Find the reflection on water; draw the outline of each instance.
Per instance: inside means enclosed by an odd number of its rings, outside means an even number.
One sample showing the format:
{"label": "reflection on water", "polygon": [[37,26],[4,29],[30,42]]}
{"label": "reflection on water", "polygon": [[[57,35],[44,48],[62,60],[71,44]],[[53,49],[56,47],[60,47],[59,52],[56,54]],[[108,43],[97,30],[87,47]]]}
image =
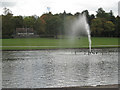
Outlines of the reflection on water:
{"label": "reflection on water", "polygon": [[112,52],[108,54],[103,54],[103,55],[100,53],[93,55],[88,55],[83,53],[85,52],[79,52],[75,55],[73,51],[75,50],[47,50],[41,50],[39,51],[3,51],[3,71],[2,75],[3,81],[3,88],[38,88],[55,87],[59,87],[76,86],[80,86],[97,85],[116,84],[118,84],[118,53],[116,52]]}

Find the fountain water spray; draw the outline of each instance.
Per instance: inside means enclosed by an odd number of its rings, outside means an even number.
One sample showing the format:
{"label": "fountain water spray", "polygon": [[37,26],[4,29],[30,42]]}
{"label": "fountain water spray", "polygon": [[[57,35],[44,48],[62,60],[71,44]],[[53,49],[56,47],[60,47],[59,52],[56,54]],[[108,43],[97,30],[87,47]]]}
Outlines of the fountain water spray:
{"label": "fountain water spray", "polygon": [[71,24],[72,27],[70,28],[72,29],[71,34],[72,38],[76,38],[74,37],[82,35],[84,36],[87,35],[88,36],[89,46],[89,51],[91,54],[91,40],[90,29],[89,25],[87,21],[86,14],[84,13],[82,14],[81,14],[77,17],[79,18],[74,19],[72,23]]}
{"label": "fountain water spray", "polygon": [[91,54],[91,37],[90,32],[90,28],[87,22],[86,24],[86,28],[88,36],[89,46],[89,51]]}

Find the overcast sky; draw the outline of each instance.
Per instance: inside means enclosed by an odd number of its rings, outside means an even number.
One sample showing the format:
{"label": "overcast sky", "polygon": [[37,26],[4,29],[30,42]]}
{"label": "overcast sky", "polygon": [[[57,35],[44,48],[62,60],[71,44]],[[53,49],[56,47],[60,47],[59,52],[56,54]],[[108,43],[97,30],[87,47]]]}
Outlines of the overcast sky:
{"label": "overcast sky", "polygon": [[22,15],[24,16],[37,15],[39,16],[46,12],[50,11],[54,14],[56,13],[60,13],[64,12],[64,9],[67,13],[71,13],[73,14],[77,12],[82,12],[83,10],[87,10],[91,13],[89,14],[96,14],[96,10],[97,12],[98,8],[102,7],[106,12],[109,12],[111,10],[113,11],[114,15],[118,15],[118,3],[120,0],[0,0],[0,14],[3,13],[3,7],[6,7],[10,9],[14,15]]}

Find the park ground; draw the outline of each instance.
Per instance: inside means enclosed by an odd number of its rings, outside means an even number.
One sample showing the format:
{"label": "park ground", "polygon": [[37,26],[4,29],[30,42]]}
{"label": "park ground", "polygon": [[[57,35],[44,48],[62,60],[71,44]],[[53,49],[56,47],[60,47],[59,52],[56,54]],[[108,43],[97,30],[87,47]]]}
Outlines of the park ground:
{"label": "park ground", "polygon": [[[88,42],[88,38],[87,37],[83,37],[79,39],[78,38],[74,39],[66,39],[68,38],[62,39],[46,38],[21,38],[5,39],[1,39],[2,43],[2,50],[32,50],[47,49],[58,49],[63,48],[61,49],[68,48],[88,48],[89,44]],[[103,48],[116,47],[120,47],[120,46],[119,42],[120,40],[119,38],[108,37],[110,38],[106,37],[93,37],[91,38],[92,42],[92,48]]]}

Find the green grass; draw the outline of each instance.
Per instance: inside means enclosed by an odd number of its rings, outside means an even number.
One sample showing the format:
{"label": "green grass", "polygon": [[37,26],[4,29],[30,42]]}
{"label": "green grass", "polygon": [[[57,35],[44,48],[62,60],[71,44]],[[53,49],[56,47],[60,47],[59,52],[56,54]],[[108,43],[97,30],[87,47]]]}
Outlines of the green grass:
{"label": "green grass", "polygon": [[[72,40],[68,39],[57,39],[41,38],[29,38],[13,39],[2,39],[2,47],[3,45],[2,49],[5,50],[21,50],[36,49],[51,49],[66,48],[88,48],[88,44],[89,45],[87,37],[83,37],[80,39],[76,39]],[[106,38],[96,37],[92,37],[92,46],[93,48],[102,47],[118,47],[116,46],[96,46],[99,45],[118,45],[118,38]]]}

